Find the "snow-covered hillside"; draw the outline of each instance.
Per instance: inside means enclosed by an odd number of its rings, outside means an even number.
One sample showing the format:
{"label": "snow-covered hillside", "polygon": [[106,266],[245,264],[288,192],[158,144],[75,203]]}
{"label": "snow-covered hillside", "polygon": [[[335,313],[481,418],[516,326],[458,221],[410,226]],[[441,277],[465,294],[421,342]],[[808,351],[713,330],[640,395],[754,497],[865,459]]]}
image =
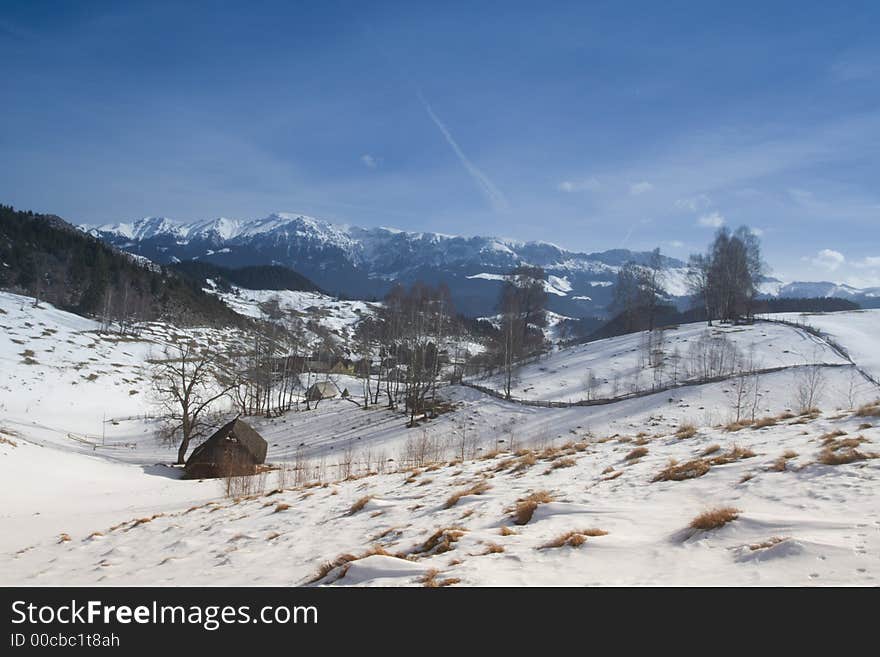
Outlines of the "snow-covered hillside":
{"label": "snow-covered hillside", "polygon": [[283,321],[297,320],[301,323],[308,341],[315,344],[319,343],[323,336],[329,333],[340,346],[352,345],[355,326],[362,319],[376,313],[377,305],[363,301],[335,299],[321,293],[284,290],[253,290],[233,286],[232,292],[222,292],[210,287],[204,291],[218,295],[234,312],[250,317]]}
{"label": "snow-covered hillside", "polygon": [[[610,398],[667,387],[744,370],[767,370],[811,364],[844,365],[849,362],[827,344],[809,333],[787,325],[766,322],[751,326],[707,326],[703,323],[670,327],[654,333],[643,332],[605,339],[556,351],[515,371],[511,394],[515,398],[540,401],[576,402],[593,399]],[[501,393],[504,389],[506,376],[502,373],[485,379],[473,381]]]}
{"label": "snow-covered hillside", "polygon": [[[401,411],[359,408],[359,380],[332,375],[354,399],[332,399],[273,418],[247,418],[268,441],[271,471],[251,481],[252,494],[235,499],[224,496],[223,481],[181,481],[172,449],[155,439],[145,359],[177,330],[160,324],[145,326],[138,337],[100,334],[98,324],[23,297],[0,293],[0,358],[6,377],[0,395],[0,493],[6,503],[0,514],[0,581],[4,584],[100,583],[105,584],[304,584],[323,573],[320,584],[872,584],[880,574],[880,478],[880,407],[870,405],[880,389],[857,372],[874,368],[870,313],[810,316],[840,343],[856,366],[813,333],[775,322],[714,330],[769,370],[756,379],[755,403],[742,422],[733,423],[737,392],[734,378],[696,384],[596,406],[544,407],[509,402],[460,385],[441,388],[448,412],[410,429]],[[567,400],[576,393],[584,370],[626,381],[637,366],[643,337],[634,334],[563,350],[522,369],[518,392],[529,400]],[[813,363],[823,372],[818,412],[799,414],[794,394]],[[665,352],[687,354],[706,327],[686,325],[666,333]],[[739,510],[730,523],[713,530],[694,530],[688,525],[703,511],[730,506]],[[527,523],[516,524],[516,506],[524,513],[530,497],[536,508]],[[235,340],[221,331],[193,332],[202,340]],[[264,303],[258,296],[238,299],[244,310]],[[672,458],[685,466],[661,482]],[[293,295],[282,303],[308,303]]]}
{"label": "snow-covered hillside", "polygon": [[[268,481],[267,492],[239,499],[223,499],[164,512],[161,505],[124,516],[111,526],[97,517],[92,527],[27,546],[0,562],[3,583],[135,584],[170,585],[222,582],[227,585],[296,585],[310,583],[341,585],[718,585],[876,584],[880,569],[876,556],[880,550],[880,461],[868,459],[842,465],[817,464],[829,440],[856,439],[863,455],[880,440],[878,429],[863,427],[862,417],[845,416],[779,420],[775,426],[743,429],[734,434],[707,428],[688,438],[648,427],[638,434],[605,436],[572,435],[566,443],[460,463],[441,463],[398,473],[367,476],[339,483],[274,489],[281,479]],[[688,463],[693,479],[661,481],[672,458]]]}
{"label": "snow-covered hillside", "polygon": [[853,360],[876,381],[880,381],[880,349],[878,349],[878,327],[880,327],[880,309],[830,313],[783,313],[770,315],[770,319],[777,319],[817,329],[842,346]]}

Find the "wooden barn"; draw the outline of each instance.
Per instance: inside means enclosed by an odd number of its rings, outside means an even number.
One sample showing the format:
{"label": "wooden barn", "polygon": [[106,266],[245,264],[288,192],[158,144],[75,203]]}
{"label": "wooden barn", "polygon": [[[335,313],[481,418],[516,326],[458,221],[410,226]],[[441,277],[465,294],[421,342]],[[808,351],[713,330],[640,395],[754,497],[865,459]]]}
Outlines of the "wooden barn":
{"label": "wooden barn", "polygon": [[215,478],[230,475],[247,475],[254,474],[258,465],[264,463],[267,452],[267,442],[250,425],[237,418],[222,427],[195,449],[185,463],[186,478]]}

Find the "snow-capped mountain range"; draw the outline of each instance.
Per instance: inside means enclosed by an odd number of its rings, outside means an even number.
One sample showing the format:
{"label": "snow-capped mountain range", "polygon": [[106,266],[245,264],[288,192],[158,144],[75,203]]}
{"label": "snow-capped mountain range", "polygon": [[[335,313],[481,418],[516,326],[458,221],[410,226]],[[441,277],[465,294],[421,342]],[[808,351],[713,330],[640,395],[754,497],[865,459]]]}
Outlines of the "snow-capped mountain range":
{"label": "snow-capped mountain range", "polygon": [[[285,265],[308,277],[328,292],[362,298],[381,297],[396,280],[406,284],[418,280],[435,284],[443,281],[449,286],[460,312],[481,316],[494,307],[502,276],[521,263],[544,267],[548,275],[547,284],[551,310],[574,318],[601,314],[610,302],[613,283],[618,267],[629,260],[646,261],[648,254],[619,249],[592,253],[570,251],[549,242],[527,242],[483,236],[466,237],[424,232],[411,232],[382,227],[365,229],[356,226],[336,224],[302,214],[276,213],[254,220],[220,218],[184,224],[165,217],[148,217],[132,222],[81,228],[119,248],[162,264],[186,260],[201,260],[228,267],[268,264]],[[839,296],[856,299],[867,292],[829,283],[790,283],[767,279],[763,291],[772,296]],[[666,257],[666,288],[671,297],[685,296],[685,262]]]}

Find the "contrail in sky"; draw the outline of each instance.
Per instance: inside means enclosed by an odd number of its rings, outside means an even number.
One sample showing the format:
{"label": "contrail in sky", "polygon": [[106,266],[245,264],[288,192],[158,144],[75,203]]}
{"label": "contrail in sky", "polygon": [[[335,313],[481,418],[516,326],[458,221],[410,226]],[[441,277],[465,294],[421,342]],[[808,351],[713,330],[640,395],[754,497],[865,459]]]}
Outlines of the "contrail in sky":
{"label": "contrail in sky", "polygon": [[485,174],[474,165],[460,147],[450,132],[433,110],[430,105],[421,94],[417,94],[429,116],[438,128],[457,157],[468,173],[477,184],[495,211],[503,212],[510,208],[507,198],[492,182]]}

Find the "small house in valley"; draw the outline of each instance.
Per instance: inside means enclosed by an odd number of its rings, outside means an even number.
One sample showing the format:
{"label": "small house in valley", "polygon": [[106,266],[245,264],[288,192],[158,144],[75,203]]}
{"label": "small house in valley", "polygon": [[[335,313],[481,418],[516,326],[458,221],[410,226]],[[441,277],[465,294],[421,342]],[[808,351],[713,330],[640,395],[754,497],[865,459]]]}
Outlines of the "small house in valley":
{"label": "small house in valley", "polygon": [[240,419],[236,418],[219,429],[210,437],[197,447],[186,461],[185,470],[187,478],[212,478],[228,476],[237,476],[255,474],[258,465],[265,463],[268,445],[256,430]]}

